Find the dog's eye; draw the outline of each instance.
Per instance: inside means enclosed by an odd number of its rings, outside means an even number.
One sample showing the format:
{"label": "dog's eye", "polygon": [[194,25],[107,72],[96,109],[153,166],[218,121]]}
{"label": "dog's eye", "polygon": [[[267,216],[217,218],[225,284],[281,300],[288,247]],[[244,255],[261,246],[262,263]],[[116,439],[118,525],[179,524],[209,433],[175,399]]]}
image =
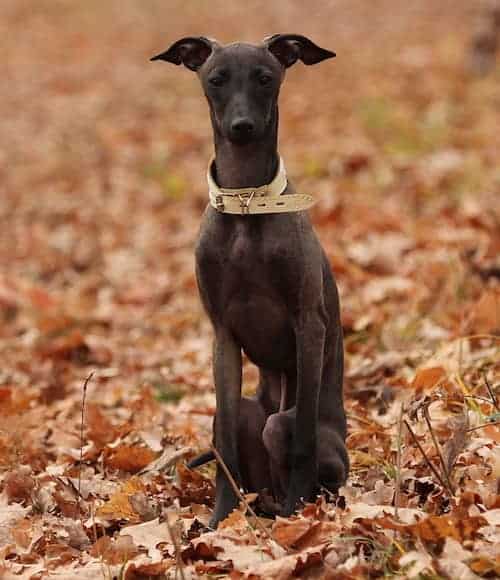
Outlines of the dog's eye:
{"label": "dog's eye", "polygon": [[224,76],[220,75],[219,76],[215,76],[210,78],[209,81],[210,84],[215,87],[219,87],[223,85],[225,83],[226,79]]}
{"label": "dog's eye", "polygon": [[269,85],[271,83],[272,79],[273,78],[269,75],[261,75],[259,78],[259,83],[263,86]]}

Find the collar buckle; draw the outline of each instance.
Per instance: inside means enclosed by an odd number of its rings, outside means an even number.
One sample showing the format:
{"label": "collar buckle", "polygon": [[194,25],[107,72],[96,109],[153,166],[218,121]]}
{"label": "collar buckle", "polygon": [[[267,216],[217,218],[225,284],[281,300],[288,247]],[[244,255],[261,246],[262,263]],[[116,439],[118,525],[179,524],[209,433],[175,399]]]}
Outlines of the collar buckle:
{"label": "collar buckle", "polygon": [[224,210],[224,204],[223,197],[221,194],[217,194],[215,197],[216,208],[219,212],[223,212]]}
{"label": "collar buckle", "polygon": [[248,215],[250,210],[250,204],[255,194],[255,191],[251,191],[253,192],[242,194],[238,194],[238,198],[240,202],[240,206],[242,213],[242,215]]}

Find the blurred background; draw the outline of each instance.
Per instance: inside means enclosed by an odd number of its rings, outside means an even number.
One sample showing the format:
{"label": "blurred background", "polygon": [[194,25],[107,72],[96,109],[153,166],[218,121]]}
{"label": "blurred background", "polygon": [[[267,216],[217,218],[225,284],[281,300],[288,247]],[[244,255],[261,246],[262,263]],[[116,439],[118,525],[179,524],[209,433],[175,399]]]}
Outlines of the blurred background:
{"label": "blurred background", "polygon": [[[440,341],[475,332],[492,332],[498,329],[498,279],[500,164],[500,71],[494,57],[497,28],[488,2],[421,0],[411,3],[388,0],[210,2],[165,0],[49,1],[3,0],[0,6],[0,33],[3,38],[0,141],[0,331],[2,359],[0,385],[29,388],[37,399],[48,404],[81,393],[81,381],[90,369],[98,369],[89,396],[109,406],[146,386],[158,398],[191,406],[198,395],[211,407],[210,329],[199,303],[193,271],[193,246],[206,199],[205,169],[213,147],[207,107],[195,75],[183,68],[147,60],[184,35],[206,35],[224,42],[239,40],[257,41],[275,32],[298,32],[337,52],[337,58],[315,67],[296,66],[288,72],[281,96],[280,150],[299,189],[318,197],[312,215],[337,277],[342,297],[348,368],[347,385],[355,406],[363,364],[391,353],[391,362],[382,364],[383,376],[401,376],[402,360],[416,360]],[[247,368],[248,390],[255,374]]]}

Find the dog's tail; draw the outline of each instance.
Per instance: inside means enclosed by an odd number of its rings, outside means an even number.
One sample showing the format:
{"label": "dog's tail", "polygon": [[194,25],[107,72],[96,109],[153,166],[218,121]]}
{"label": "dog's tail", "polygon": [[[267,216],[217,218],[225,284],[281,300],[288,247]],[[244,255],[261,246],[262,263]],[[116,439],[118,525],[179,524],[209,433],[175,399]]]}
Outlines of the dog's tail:
{"label": "dog's tail", "polygon": [[209,450],[199,455],[188,462],[187,466],[190,470],[201,466],[215,459],[215,455],[213,451]]}

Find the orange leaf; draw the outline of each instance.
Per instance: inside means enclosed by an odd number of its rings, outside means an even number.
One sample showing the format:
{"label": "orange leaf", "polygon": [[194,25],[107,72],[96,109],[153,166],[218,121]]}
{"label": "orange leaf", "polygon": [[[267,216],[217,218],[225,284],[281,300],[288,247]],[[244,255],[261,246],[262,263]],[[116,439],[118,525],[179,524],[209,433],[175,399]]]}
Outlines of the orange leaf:
{"label": "orange leaf", "polygon": [[219,530],[227,528],[238,529],[248,529],[248,523],[244,514],[240,510],[235,509],[219,524],[218,528]]}
{"label": "orange leaf", "polygon": [[151,449],[144,447],[125,445],[119,445],[121,446],[111,449],[107,447],[105,460],[106,466],[131,473],[136,473],[145,467],[155,459],[156,455]]}
{"label": "orange leaf", "polygon": [[465,517],[461,518],[453,515],[444,515],[440,516],[431,516],[424,519],[415,524],[407,525],[399,523],[387,517],[381,518],[376,518],[375,522],[386,529],[392,529],[407,533],[413,536],[416,536],[425,541],[436,542],[449,537],[461,542],[473,538],[476,532],[479,528],[488,524],[487,520],[482,516]]}
{"label": "orange leaf", "polygon": [[471,331],[479,333],[489,333],[494,334],[500,331],[500,290],[495,289],[485,290],[478,301],[471,307],[470,316]]}
{"label": "orange leaf", "polygon": [[433,388],[446,378],[446,374],[445,370],[441,367],[432,367],[419,370],[414,378],[411,386],[418,391],[420,391]]}
{"label": "orange leaf", "polygon": [[272,535],[277,542],[284,547],[292,547],[302,538],[308,533],[312,526],[311,520],[303,518],[300,518],[293,520],[278,518],[272,530]]}
{"label": "orange leaf", "polygon": [[139,522],[140,518],[130,502],[130,497],[135,494],[140,493],[145,491],[145,486],[139,478],[133,477],[124,484],[116,493],[112,495],[108,502],[98,508],[96,512],[98,516],[104,517],[110,519],[121,520],[125,520],[133,522]]}
{"label": "orange leaf", "polygon": [[88,429],[88,438],[100,446],[113,442],[120,434],[120,429],[113,425],[107,417],[102,412],[97,404],[93,403],[89,403],[87,406],[85,416]]}

